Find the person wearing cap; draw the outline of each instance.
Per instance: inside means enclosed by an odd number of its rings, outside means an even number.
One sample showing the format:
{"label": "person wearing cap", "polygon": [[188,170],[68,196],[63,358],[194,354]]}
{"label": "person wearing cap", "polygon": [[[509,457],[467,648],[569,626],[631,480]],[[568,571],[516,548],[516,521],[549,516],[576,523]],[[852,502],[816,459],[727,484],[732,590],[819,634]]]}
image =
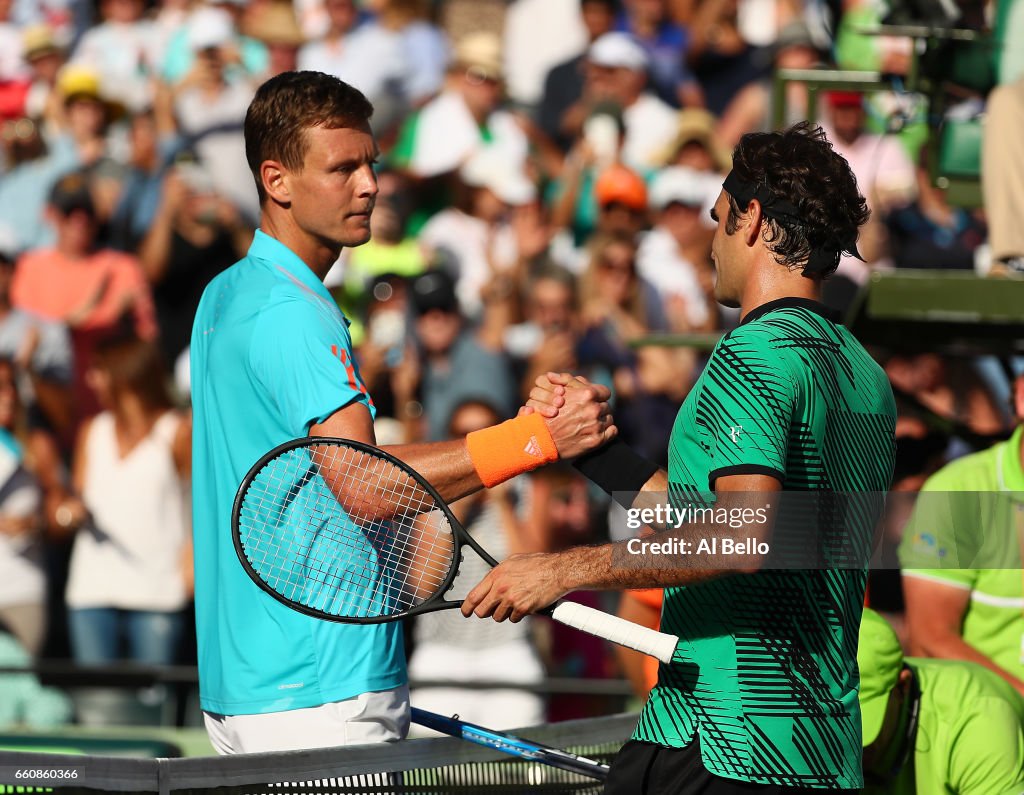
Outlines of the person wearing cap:
{"label": "person wearing cap", "polygon": [[265,73],[268,67],[268,54],[265,46],[242,30],[249,0],[210,0],[203,4],[193,7],[186,19],[169,38],[164,49],[160,72],[161,80],[174,87],[187,77],[195,65],[197,54],[207,46],[223,46],[226,63],[230,66],[228,76],[230,80],[249,78]]}
{"label": "person wearing cap", "polygon": [[910,649],[915,655],[977,662],[1005,679],[1019,694],[1024,695],[1024,591],[1021,559],[1024,549],[1024,374],[1018,374],[1012,384],[1012,406],[1018,425],[1009,439],[949,463],[926,480],[904,532],[899,551]]}
{"label": "person wearing cap", "polygon": [[867,114],[864,95],[858,92],[832,91],[826,95],[826,121],[822,124],[837,152],[846,159],[854,173],[872,211],[872,218],[864,234],[866,263],[859,263],[852,257],[843,257],[838,274],[861,285],[869,272],[868,264],[876,267],[889,261],[884,219],[895,209],[911,202],[916,192],[916,172],[913,162],[898,139],[889,135],[878,135],[867,130]]}
{"label": "person wearing cap", "polygon": [[623,234],[635,239],[646,226],[648,215],[648,190],[645,182],[639,174],[622,164],[613,164],[601,172],[594,183],[594,197],[598,210],[595,232],[607,234]]}
{"label": "person wearing cap", "polygon": [[[400,740],[410,721],[402,629],[399,624],[351,625],[317,621],[263,594],[244,573],[231,547],[230,506],[246,470],[266,451],[287,440],[310,435],[334,436],[375,444],[375,406],[354,359],[348,322],[322,282],[345,248],[367,243],[378,189],[374,167],[380,153],[369,124],[373,107],[359,91],[335,78],[318,72],[287,72],[260,86],[247,112],[244,131],[247,157],[261,202],[261,223],[246,257],[214,278],[205,290],[196,313],[189,351],[194,425],[193,507],[195,552],[195,591],[201,708],[212,743],[219,753],[260,752]],[[606,420],[608,389],[582,383],[562,417],[529,413],[455,441],[389,446],[388,450],[425,476],[448,503],[563,457],[571,458],[613,437],[617,430]],[[424,293],[452,307],[455,299],[450,289]]]}
{"label": "person wearing cap", "polygon": [[45,117],[48,121],[59,117],[59,94],[55,89],[58,77],[66,59],[65,52],[52,28],[46,24],[38,24],[26,28],[22,35],[22,55],[27,67],[31,84],[25,99],[25,115],[30,118]]}
{"label": "person wearing cap", "polygon": [[259,213],[259,204],[245,161],[244,143],[241,133],[246,111],[254,91],[255,79],[238,66],[239,53],[236,34],[230,17],[223,9],[202,7],[192,12],[187,24],[188,42],[194,56],[192,67],[184,78],[173,87],[173,115],[167,116],[170,123],[176,122],[178,133],[192,141],[192,147],[207,169],[217,192],[234,203],[247,222],[254,223]]}
{"label": "person wearing cap", "polygon": [[649,57],[642,45],[625,32],[611,32],[600,37],[590,47],[587,54],[587,77],[584,95],[592,97],[595,102],[615,102],[622,110],[625,134],[622,157],[624,164],[637,169],[652,169],[661,165],[661,155],[675,134],[677,122],[676,111],[647,88]]}
{"label": "person wearing cap", "polygon": [[487,147],[474,153],[459,170],[458,175],[463,191],[455,205],[436,214],[423,226],[418,239],[428,257],[443,257],[452,261],[448,264],[456,278],[458,299],[463,311],[469,318],[478,319],[484,310],[484,291],[494,278],[501,276],[508,278],[519,261],[532,252],[520,252],[517,236],[510,221],[513,214],[523,212],[536,198],[536,188],[520,167],[506,159],[500,151]]}
{"label": "person wearing cap", "polygon": [[658,171],[652,182],[649,201],[654,226],[642,237],[637,255],[638,270],[657,290],[666,310],[671,327],[676,331],[706,331],[717,327],[718,312],[713,293],[713,278],[710,251],[713,228],[708,211],[714,203],[720,184],[715,176],[676,165]]}
{"label": "person wearing cap", "polygon": [[[568,151],[574,140],[579,134],[584,121],[590,113],[592,102],[584,93],[587,51],[585,49],[576,56],[552,68],[545,77],[543,91],[537,113],[538,127],[563,151]],[[613,0],[581,0],[579,14],[587,35],[587,47],[613,28],[617,3]]]}
{"label": "person wearing cap", "polygon": [[[740,310],[741,323],[719,341],[677,415],[670,437],[667,471],[617,441],[583,457],[575,466],[657,533],[648,540],[669,543],[645,554],[637,539],[543,555],[511,556],[490,572],[463,602],[463,614],[515,621],[574,589],[665,588],[661,630],[680,638],[672,663],[663,666],[632,737],[613,760],[605,791],[609,795],[741,793],[852,793],[863,786],[855,645],[864,597],[873,528],[882,510],[876,495],[889,489],[894,465],[895,401],[884,371],[820,301],[822,283],[835,271],[842,251],[856,252],[857,235],[869,212],[852,173],[818,127],[804,123],[780,132],[744,135],[711,213],[717,224],[712,244],[718,302]],[[864,507],[835,522],[826,513],[820,522],[777,522],[773,513],[787,492],[859,494]],[[568,374],[551,373],[537,382],[527,406],[550,415],[575,389]],[[658,509],[706,507],[731,511],[728,525],[703,519],[657,522]],[[780,557],[798,548],[815,560],[846,543],[853,558],[836,567]],[[727,553],[741,537],[764,544],[755,555]],[[766,521],[746,516],[760,506]]]}
{"label": "person wearing cap", "polygon": [[499,149],[510,162],[521,166],[527,160],[528,140],[520,124],[513,115],[501,107],[503,99],[503,74],[501,40],[495,33],[477,32],[466,35],[456,43],[449,73],[448,88],[410,117],[403,126],[393,157],[397,164],[404,166],[419,177],[431,177],[455,171],[476,151],[485,147]]}
{"label": "person wearing cap", "polygon": [[731,153],[721,142],[716,133],[716,118],[703,108],[688,108],[679,112],[677,129],[675,137],[665,152],[664,166],[681,166],[704,172],[716,173],[724,176],[731,169]]}
{"label": "person wearing cap", "polygon": [[862,619],[857,656],[860,673],[859,699],[862,715],[866,795],[1020,795],[1024,790],[1024,699],[996,675],[981,666],[970,662],[905,657],[895,632],[882,616],[866,607]]}
{"label": "person wearing cap", "polygon": [[294,71],[297,66],[299,49],[305,42],[305,37],[299,25],[296,13],[290,1],[276,0],[257,7],[246,29],[250,36],[263,44],[267,50],[267,70],[256,78],[258,83],[287,71]]}
{"label": "person wearing cap", "polygon": [[505,416],[512,415],[517,393],[509,362],[502,351],[492,349],[485,345],[479,332],[468,324],[460,309],[454,280],[445,270],[433,269],[413,278],[409,286],[409,300],[413,321],[414,339],[418,342],[414,354],[419,357],[421,376],[420,391],[426,428],[425,438],[429,441],[439,441],[447,438],[447,422],[457,405],[469,396],[479,394],[482,384],[486,384],[489,397]]}

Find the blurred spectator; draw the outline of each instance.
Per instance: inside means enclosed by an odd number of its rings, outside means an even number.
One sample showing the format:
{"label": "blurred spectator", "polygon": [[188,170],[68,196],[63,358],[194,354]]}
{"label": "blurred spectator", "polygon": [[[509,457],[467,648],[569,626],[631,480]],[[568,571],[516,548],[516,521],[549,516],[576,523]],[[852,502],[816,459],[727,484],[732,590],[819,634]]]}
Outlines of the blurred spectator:
{"label": "blurred spectator", "polygon": [[52,429],[60,435],[70,432],[72,414],[71,410],[72,350],[67,329],[61,324],[48,321],[11,305],[11,290],[14,272],[14,261],[0,252],[0,357],[10,359],[18,372],[19,403],[24,406],[34,426],[41,424]]}
{"label": "blurred spectator", "polygon": [[709,213],[720,191],[720,178],[681,166],[664,168],[656,175],[651,185],[650,204],[654,220],[654,227],[643,236],[637,254],[637,265],[640,275],[655,287],[663,304],[670,328],[674,331],[706,331],[717,327],[718,305],[714,297],[714,270],[710,255],[714,226]]}
{"label": "blurred spectator", "polygon": [[213,277],[245,255],[253,237],[253,229],[245,224],[232,204],[218,194],[204,168],[199,163],[180,160],[164,180],[161,201],[151,227],[138,250],[141,265],[151,286],[164,361],[172,366],[188,347],[195,313],[203,290]]}
{"label": "blurred spectator", "polygon": [[163,79],[163,67],[168,49],[172,40],[183,30],[187,22],[192,0],[158,0],[155,12],[152,16],[152,51],[149,55],[153,79]]}
{"label": "blurred spectator", "polygon": [[65,176],[54,186],[46,215],[57,231],[56,247],[31,250],[18,261],[11,290],[11,299],[14,306],[47,319],[64,323],[70,328],[74,353],[74,405],[80,418],[92,413],[97,405],[84,380],[86,370],[91,367],[94,348],[98,339],[128,324],[141,337],[153,339],[157,332],[152,299],[140,265],[134,257],[107,249],[96,249],[95,244],[98,228],[96,215],[85,177],[76,173]]}
{"label": "blurred spectator", "polygon": [[108,134],[112,121],[123,112],[124,107],[109,100],[102,91],[98,73],[86,67],[69,64],[62,69],[57,82],[58,95],[63,99],[63,114],[60,121],[60,129],[70,140],[77,151],[80,171],[87,175],[97,217],[102,226],[110,219],[119,197],[126,169],[114,156]]}
{"label": "blurred spectator", "polygon": [[79,156],[69,139],[59,138],[49,143],[44,140],[39,124],[30,118],[3,121],[1,133],[5,160],[9,170],[0,177],[0,234],[11,251],[18,252],[49,244],[53,239],[53,229],[45,220],[44,209],[51,189],[58,178],[79,164]]}
{"label": "blurred spectator", "polygon": [[374,397],[378,421],[385,419],[398,420],[399,434],[393,442],[386,442],[378,435],[378,444],[401,444],[422,439],[424,435],[421,427],[422,405],[419,401],[419,363],[411,336],[411,314],[408,297],[409,279],[398,275],[385,273],[378,276],[366,285],[361,316],[365,328],[357,335],[356,322],[351,326],[353,339],[359,341],[355,352],[362,380]]}
{"label": "blurred spectator", "polygon": [[636,240],[638,235],[647,225],[648,195],[646,185],[638,174],[621,165],[613,165],[602,172],[595,183],[594,192],[599,209],[595,231],[599,233],[624,236]]}
{"label": "blurred spectator", "polygon": [[[229,78],[257,76],[264,73],[268,67],[268,54],[265,46],[254,38],[243,34],[249,0],[207,0],[207,2],[194,6],[186,21],[170,39],[167,45],[162,71],[163,80],[172,86],[186,78],[195,65],[197,54],[203,47],[195,47],[196,42],[218,40],[225,49],[225,60],[229,67]],[[199,31],[208,31],[205,35]]]}
{"label": "blurred spectator", "polygon": [[649,72],[651,88],[665,101],[675,106],[700,104],[702,92],[685,65],[689,40],[688,31],[672,20],[666,0],[625,0],[622,11],[616,22],[616,29],[631,35],[642,45],[648,54]]}
{"label": "blurred spectator", "polygon": [[1019,273],[1024,271],[1024,229],[1021,220],[1024,216],[1024,147],[1019,134],[1024,117],[1024,76],[1011,83],[998,86],[988,95],[981,152],[982,160],[982,184],[984,203],[989,224],[991,259],[996,271],[1007,270]]}
{"label": "blurred spectator", "polygon": [[527,156],[528,140],[520,124],[512,114],[501,109],[503,81],[501,41],[495,34],[473,32],[457,43],[447,89],[409,118],[403,128],[394,156],[397,165],[407,167],[417,176],[430,177],[456,170],[478,150],[485,148],[496,150],[510,163],[521,167]]}
{"label": "blurred spectator", "polygon": [[353,32],[346,42],[346,56],[337,76],[361,90],[374,105],[373,127],[379,136],[396,127],[411,109],[421,106],[442,89],[448,60],[448,45],[442,33],[428,21],[426,3],[422,0],[374,0],[369,5],[376,15]]}
{"label": "blurred spectator", "polygon": [[578,349],[581,367],[601,366],[611,374],[616,421],[622,439],[651,460],[664,463],[667,459],[667,440],[678,408],[692,384],[694,357],[690,349],[644,346],[634,349],[628,344],[653,331],[667,331],[667,324],[657,291],[637,273],[635,238],[622,234],[599,235],[590,245],[591,261],[580,282],[581,312],[584,331]]}
{"label": "blurred spectator", "polygon": [[44,120],[50,133],[56,132],[55,122],[62,117],[61,102],[62,98],[57,88],[57,82],[66,60],[66,54],[52,28],[44,23],[26,29],[22,37],[23,57],[28,69],[28,79],[30,83],[24,102],[24,115],[29,118]]}
{"label": "blurred spectator", "polygon": [[296,70],[299,51],[305,40],[291,3],[280,0],[274,0],[255,9],[247,30],[248,34],[266,47],[267,53],[267,70],[257,76],[256,82],[260,83],[284,72]]}
{"label": "blurred spectator", "polygon": [[0,624],[13,634],[30,655],[37,656],[41,650],[46,634],[46,575],[43,556],[43,494],[38,482],[25,465],[27,427],[18,395],[16,367],[9,358],[0,358]]}
{"label": "blurred spectator", "polygon": [[676,132],[677,116],[673,108],[646,89],[649,63],[647,51],[627,33],[614,32],[606,34],[595,41],[588,51],[587,79],[583,94],[599,102],[616,103],[622,110],[625,137],[622,150],[622,160],[628,167],[639,169],[657,168],[664,151]]}
{"label": "blurred spectator", "polygon": [[725,146],[733,147],[741,135],[759,124],[767,107],[767,93],[760,81],[769,76],[772,64],[768,48],[752,46],[741,31],[739,14],[740,0],[709,0],[698,4],[690,29],[691,38],[687,54],[688,62],[702,89],[704,107],[721,120],[720,128]]}
{"label": "blurred spectator", "polygon": [[426,270],[427,261],[419,242],[406,233],[413,206],[409,178],[399,172],[386,170],[378,173],[378,191],[371,220],[371,240],[362,246],[347,250],[348,259],[344,266],[344,295],[341,302],[350,318],[357,314],[361,304],[371,296],[370,286],[376,278],[391,275],[410,278]]}
{"label": "blurred spectator", "polygon": [[356,0],[324,0],[323,6],[328,18],[328,27],[322,38],[305,44],[300,48],[297,67],[301,70],[317,71],[341,77],[348,73],[351,60],[350,42],[352,33],[361,20]]}
{"label": "blurred spectator", "polygon": [[[16,673],[12,674],[0,674],[0,728],[7,730],[22,730],[26,727],[37,730],[51,729],[69,723],[72,718],[72,708],[70,700],[62,693],[54,688],[42,686],[33,673]],[[0,623],[0,668],[28,668],[34,662],[26,649]]]}
{"label": "blurred spectator", "polygon": [[258,216],[259,210],[257,195],[247,163],[242,132],[245,115],[255,87],[248,77],[233,70],[231,64],[238,58],[229,18],[217,9],[200,9],[191,16],[188,26],[188,42],[196,58],[189,72],[173,89],[173,109],[181,136],[204,164],[217,191],[235,204],[249,223],[253,223]]}
{"label": "blurred spectator", "polygon": [[459,303],[467,317],[475,319],[481,314],[483,303],[482,291],[495,275],[513,270],[521,259],[535,253],[520,250],[520,242],[510,221],[510,213],[518,212],[536,199],[536,188],[516,164],[507,160],[499,150],[488,148],[473,154],[458,172],[464,190],[456,206],[443,210],[428,221],[420,233],[419,242],[431,260],[442,260],[455,278]]}
{"label": "blurred spectator", "polygon": [[[960,358],[945,359],[937,354],[928,352],[911,355],[898,354],[889,357],[885,364],[886,373],[899,398],[916,402],[926,411],[933,412],[945,420],[961,424],[979,436],[1000,434],[1006,427],[1006,421],[999,405],[975,368],[974,362]],[[951,452],[964,453],[963,448]]]}
{"label": "blurred spectator", "polygon": [[871,267],[888,264],[888,248],[885,233],[885,220],[894,209],[912,201],[917,180],[913,164],[905,150],[896,138],[867,132],[863,95],[859,93],[832,91],[827,96],[827,121],[822,125],[835,150],[847,160],[872,213],[868,223],[862,228],[858,245],[866,261],[862,262],[849,255],[842,256],[837,274],[862,285]]}
{"label": "blurred spectator", "polygon": [[588,239],[597,225],[600,205],[596,192],[596,185],[599,180],[617,185],[617,189],[634,207],[646,206],[646,189],[642,177],[621,164],[625,131],[621,106],[610,102],[602,102],[592,107],[564,164],[559,181],[552,185],[552,222],[555,228],[571,232],[571,240],[558,240],[555,257],[576,272],[584,266],[563,249],[567,246],[571,249],[578,249]]}
{"label": "blurred spectator", "polygon": [[114,248],[125,251],[135,251],[150,228],[159,205],[163,183],[170,160],[179,145],[177,137],[159,127],[157,115],[151,108],[132,114],[127,132],[130,153],[126,163],[127,169],[122,185],[120,196],[109,225],[110,244]]}
{"label": "blurred spectator", "polygon": [[[591,114],[592,99],[583,95],[586,84],[587,50],[583,51],[568,60],[553,67],[546,75],[537,115],[538,123],[542,131],[563,151],[567,151],[580,132],[585,119]],[[611,31],[614,23],[615,0],[580,0],[580,17],[588,38],[585,43],[587,47],[603,35]]]}
{"label": "blurred spectator", "polygon": [[17,80],[24,77],[24,66],[22,58],[22,43],[18,26],[12,22],[11,17],[13,0],[0,0],[0,83]]}
{"label": "blurred spectator", "polygon": [[[176,663],[185,620],[183,611],[191,592],[191,552],[188,490],[191,452],[190,421],[173,407],[166,385],[166,371],[154,344],[132,339],[106,340],[99,348],[88,378],[105,410],[82,425],[74,459],[74,487],[79,496],[67,499],[61,506],[62,524],[76,531],[66,595],[74,659],[81,664],[100,664],[125,659],[156,665]],[[120,651],[125,640],[128,652]]]}
{"label": "blurred spectator", "polygon": [[917,655],[975,662],[997,673],[1024,696],[1024,659],[1021,655],[1021,639],[1024,635],[1024,612],[1019,608],[1024,598],[1020,544],[1021,522],[1024,506],[1024,374],[1014,381],[1014,404],[1019,424],[1010,440],[948,464],[925,482],[900,548],[910,650]]}
{"label": "blurred spectator", "polygon": [[519,106],[531,110],[541,99],[545,77],[553,67],[580,53],[592,38],[586,28],[585,11],[587,0],[513,0],[505,14],[503,32],[505,69],[509,96]]}
{"label": "blurred spectator", "polygon": [[[444,271],[431,270],[415,278],[410,285],[410,297],[414,319],[414,336],[419,344],[422,360],[418,367],[421,378],[422,407],[427,427],[427,441],[435,441],[447,438],[447,423],[455,407],[470,397],[478,396],[484,384],[490,400],[503,415],[510,416],[516,402],[516,392],[510,366],[503,353],[485,348],[460,313],[453,280]],[[405,366],[416,366],[414,362],[406,362]]]}
{"label": "blurred spectator", "polygon": [[[451,610],[419,615],[414,624],[415,645],[409,663],[410,679],[452,681],[450,686],[417,688],[410,695],[419,708],[448,714],[457,713],[461,719],[502,729],[536,725],[545,721],[543,697],[529,691],[531,686],[542,681],[545,672],[531,639],[531,618],[519,623],[469,622]],[[518,478],[453,503],[452,512],[473,538],[499,562],[510,554],[544,551],[546,539],[533,538],[516,499],[516,487],[529,478]],[[459,438],[507,418],[486,396],[467,399],[456,406],[449,422],[447,438]],[[467,552],[447,598],[462,599],[488,570],[490,566],[472,551]],[[457,684],[481,679],[508,682],[514,689],[460,689]]]}
{"label": "blurred spectator", "polygon": [[870,609],[865,609],[860,628],[857,658],[861,674],[859,697],[863,714],[865,795],[914,795],[992,793],[1011,793],[1024,789],[1024,701],[1008,685],[982,666],[967,662],[905,658],[896,634],[883,618]]}
{"label": "blurred spectator", "polygon": [[679,112],[675,137],[665,151],[664,166],[682,166],[698,171],[715,173],[724,176],[730,171],[732,157],[731,152],[722,142],[715,130],[716,119],[709,111],[697,108],[688,108]]}
{"label": "blurred spectator", "polygon": [[976,250],[986,240],[986,226],[978,215],[962,207],[954,206],[947,201],[946,191],[933,185],[927,162],[927,151],[922,148],[916,170],[916,199],[905,206],[895,208],[886,219],[887,232],[892,258],[897,267],[907,268],[974,270]]}
{"label": "blurred spectator", "polygon": [[156,53],[156,38],[152,22],[144,17],[145,6],[143,0],[100,0],[98,5],[103,21],[85,32],[72,55],[72,62],[88,67],[96,72],[106,95],[132,110],[139,110],[152,102],[150,81],[157,72],[158,64],[153,60]]}

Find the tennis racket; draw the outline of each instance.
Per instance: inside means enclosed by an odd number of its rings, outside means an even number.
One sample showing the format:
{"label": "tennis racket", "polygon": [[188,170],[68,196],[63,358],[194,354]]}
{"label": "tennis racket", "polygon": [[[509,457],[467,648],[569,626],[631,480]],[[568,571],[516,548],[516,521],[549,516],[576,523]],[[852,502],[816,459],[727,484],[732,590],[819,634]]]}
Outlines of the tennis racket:
{"label": "tennis racket", "polygon": [[[232,532],[235,549],[245,571],[259,587],[290,608],[319,619],[356,624],[379,623],[462,605],[444,598],[455,577],[467,546],[493,567],[498,563],[466,532],[433,487],[411,467],[379,448],[346,439],[311,437],[286,442],[265,454],[247,473],[236,494],[232,514]],[[559,622],[669,662],[679,638],[661,633],[573,602],[561,602],[545,611]]]}
{"label": "tennis racket", "polygon": [[597,761],[560,749],[463,721],[455,717],[448,717],[411,707],[411,719],[415,724],[523,759],[536,762],[603,781],[607,778],[609,767]]}

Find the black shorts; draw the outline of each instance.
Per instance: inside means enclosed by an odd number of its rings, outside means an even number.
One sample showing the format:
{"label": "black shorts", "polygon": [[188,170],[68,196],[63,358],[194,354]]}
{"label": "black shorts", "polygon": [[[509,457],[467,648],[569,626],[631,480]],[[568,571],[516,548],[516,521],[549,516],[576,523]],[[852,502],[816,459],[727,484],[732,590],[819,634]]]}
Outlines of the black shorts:
{"label": "black shorts", "polygon": [[697,740],[682,748],[670,748],[640,741],[630,740],[622,748],[613,760],[604,791],[606,795],[742,795],[748,793],[763,795],[837,795],[857,792],[857,790],[835,790],[800,788],[760,784],[724,778],[711,774],[703,765]]}

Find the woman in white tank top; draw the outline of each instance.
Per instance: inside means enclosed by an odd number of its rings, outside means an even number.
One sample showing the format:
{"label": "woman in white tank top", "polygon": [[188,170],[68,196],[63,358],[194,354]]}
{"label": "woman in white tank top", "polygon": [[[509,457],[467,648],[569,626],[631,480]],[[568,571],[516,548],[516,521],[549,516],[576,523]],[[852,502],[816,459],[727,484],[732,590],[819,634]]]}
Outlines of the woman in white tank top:
{"label": "woman in white tank top", "polygon": [[152,664],[170,664],[176,661],[185,619],[184,610],[191,596],[191,536],[189,490],[191,438],[189,418],[173,407],[160,354],[153,344],[133,339],[116,339],[97,346],[95,364],[86,377],[105,410],[82,425],[73,459],[73,483],[79,498],[65,503],[63,521],[77,527],[66,592],[73,654],[77,662],[94,664],[126,659]]}

